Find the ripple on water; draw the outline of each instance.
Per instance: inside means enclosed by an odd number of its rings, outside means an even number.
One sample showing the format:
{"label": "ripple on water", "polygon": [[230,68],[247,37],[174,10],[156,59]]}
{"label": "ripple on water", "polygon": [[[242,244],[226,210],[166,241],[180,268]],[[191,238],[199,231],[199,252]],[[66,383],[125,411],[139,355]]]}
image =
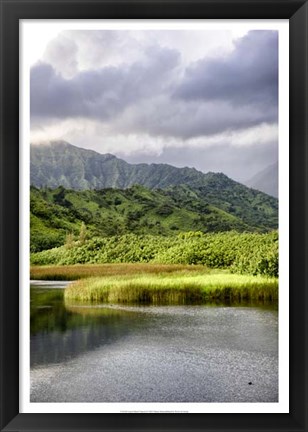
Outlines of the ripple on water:
{"label": "ripple on water", "polygon": [[[87,308],[82,312],[74,313],[74,308],[70,308],[67,328],[55,336],[66,341],[57,347],[65,351],[62,361],[51,362],[45,357],[31,369],[31,401],[36,402],[278,402],[278,313],[274,310],[251,307],[209,307],[205,306],[121,307],[116,306],[102,307]],[[41,332],[32,338],[33,353],[41,352],[45,354],[55,335],[51,332]],[[106,314],[106,310],[116,309],[120,314]],[[86,309],[92,309],[92,315],[86,315]]]}

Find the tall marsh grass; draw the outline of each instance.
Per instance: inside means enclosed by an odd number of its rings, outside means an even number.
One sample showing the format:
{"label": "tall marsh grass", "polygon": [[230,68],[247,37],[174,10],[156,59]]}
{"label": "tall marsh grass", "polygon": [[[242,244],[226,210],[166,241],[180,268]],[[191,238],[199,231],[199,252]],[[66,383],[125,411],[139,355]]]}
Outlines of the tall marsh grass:
{"label": "tall marsh grass", "polygon": [[201,304],[213,300],[228,300],[232,301],[253,300],[274,301],[278,300],[278,280],[274,278],[218,273],[184,273],[156,274],[121,276],[95,277],[84,279],[74,282],[66,288],[64,296],[66,301],[111,303],[140,304]]}

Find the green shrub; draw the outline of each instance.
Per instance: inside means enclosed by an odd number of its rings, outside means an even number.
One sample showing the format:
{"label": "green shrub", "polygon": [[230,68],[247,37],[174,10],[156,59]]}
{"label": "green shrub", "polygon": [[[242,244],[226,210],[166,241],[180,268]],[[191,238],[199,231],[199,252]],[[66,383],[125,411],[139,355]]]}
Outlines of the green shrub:
{"label": "green shrub", "polygon": [[269,276],[278,277],[278,235],[276,231],[267,234],[245,233],[240,234],[235,232],[205,234],[198,232],[181,234],[173,237],[128,234],[120,236],[115,236],[106,238],[98,237],[83,241],[75,241],[70,248],[61,247],[31,254],[31,263],[42,265],[52,264],[63,265],[94,263],[126,263],[151,262],[165,264],[187,264],[194,265],[201,264],[213,268],[228,268],[234,273]]}

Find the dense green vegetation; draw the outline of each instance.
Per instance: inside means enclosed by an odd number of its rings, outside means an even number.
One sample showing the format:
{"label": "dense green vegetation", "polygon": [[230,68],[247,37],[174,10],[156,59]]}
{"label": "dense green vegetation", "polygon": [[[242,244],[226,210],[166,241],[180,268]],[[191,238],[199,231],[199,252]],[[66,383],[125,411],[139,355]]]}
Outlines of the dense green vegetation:
{"label": "dense green vegetation", "polygon": [[80,240],[73,243],[49,250],[31,254],[31,264],[36,265],[63,265],[113,263],[139,263],[182,264],[206,265],[211,268],[228,269],[235,273],[255,275],[263,275],[273,277],[278,276],[278,232],[272,232],[267,234],[247,233],[235,233],[237,232],[204,234],[200,232],[189,232],[170,237],[161,237],[148,235],[138,236],[134,234],[130,234],[105,238],[99,237],[81,243]]}
{"label": "dense green vegetation", "polygon": [[[261,202],[258,194],[246,208],[240,205],[240,192],[235,189],[232,197],[224,188],[222,183],[226,180],[222,177],[218,183],[217,178],[201,191],[194,191],[186,186],[173,187],[166,190],[150,190],[140,186],[135,186],[126,190],[112,189],[80,191],[67,190],[62,187],[54,189],[37,189],[31,186],[30,205],[31,237],[31,251],[36,252],[64,245],[69,234],[72,241],[81,238],[81,228],[84,227],[83,238],[121,236],[131,233],[142,235],[150,234],[156,236],[175,236],[180,232],[196,231],[207,232],[220,232],[233,230],[240,231],[255,231],[264,232],[276,227],[277,211]],[[221,188],[220,199],[216,198],[219,194],[215,188]]]}
{"label": "dense green vegetation", "polygon": [[232,301],[253,300],[278,300],[278,282],[276,278],[271,278],[237,275],[211,273],[199,270],[199,272],[187,272],[171,274],[153,274],[127,276],[116,276],[88,278],[74,282],[65,289],[65,301],[96,302],[110,303],[151,304],[200,304],[210,300],[228,300]]}

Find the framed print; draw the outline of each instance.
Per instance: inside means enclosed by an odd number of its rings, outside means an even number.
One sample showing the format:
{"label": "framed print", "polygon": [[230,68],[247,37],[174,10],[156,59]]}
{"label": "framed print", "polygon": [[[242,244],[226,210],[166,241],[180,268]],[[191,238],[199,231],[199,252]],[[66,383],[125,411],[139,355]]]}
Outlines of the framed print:
{"label": "framed print", "polygon": [[91,2],[1,1],[1,411],[1,430],[233,430],[307,430],[307,329],[306,268],[307,20],[306,1],[248,2]]}
{"label": "framed print", "polygon": [[[278,66],[280,91],[279,168],[287,175],[288,119],[288,83],[287,72],[288,22],[235,23],[223,21],[145,21],[121,20],[30,22],[20,22],[23,84],[30,70],[30,131],[27,126],[28,113],[22,121],[21,135],[26,149],[30,134],[30,158],[20,159],[24,178],[22,195],[30,204],[30,224],[26,214],[22,218],[25,233],[30,225],[30,271],[25,267],[24,286],[31,280],[30,299],[21,292],[22,340],[29,341],[29,332],[26,323],[30,321],[31,343],[22,348],[22,384],[24,398],[21,405],[23,412],[55,412],[64,408],[66,412],[173,412],[177,413],[224,412],[288,412],[288,299],[286,246],[280,254],[279,334],[284,334],[278,354],[278,286],[277,186]],[[252,170],[259,171],[263,167],[274,179],[250,189]],[[43,57],[35,59],[37,33],[49,39]],[[286,244],[288,225],[280,217],[280,245]],[[281,215],[286,214],[288,190],[284,186],[285,193],[279,201]],[[21,90],[25,114],[29,105],[27,91]],[[26,182],[30,165],[30,185]],[[25,198],[30,188],[30,200]]]}

